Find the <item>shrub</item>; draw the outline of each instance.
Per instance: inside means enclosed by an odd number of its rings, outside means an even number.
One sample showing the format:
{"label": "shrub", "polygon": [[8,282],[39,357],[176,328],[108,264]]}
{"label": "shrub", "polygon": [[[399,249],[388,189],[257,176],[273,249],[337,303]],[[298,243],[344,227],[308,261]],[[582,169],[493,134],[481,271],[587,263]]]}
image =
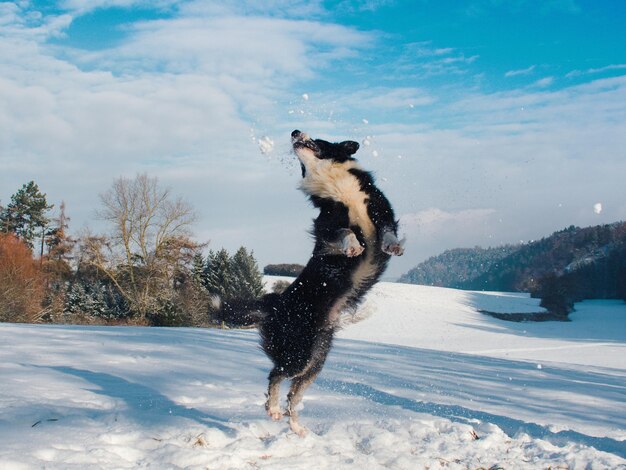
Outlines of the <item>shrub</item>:
{"label": "shrub", "polygon": [[565,317],[574,310],[574,301],[571,293],[571,289],[566,279],[551,273],[543,277],[539,283],[539,290],[538,294],[541,299],[540,305],[545,308],[550,312],[556,315]]}
{"label": "shrub", "polygon": [[9,322],[35,322],[40,321],[45,312],[41,305],[44,297],[45,280],[38,261],[34,260],[31,252],[28,246],[11,233],[2,233],[0,237],[0,321]]}

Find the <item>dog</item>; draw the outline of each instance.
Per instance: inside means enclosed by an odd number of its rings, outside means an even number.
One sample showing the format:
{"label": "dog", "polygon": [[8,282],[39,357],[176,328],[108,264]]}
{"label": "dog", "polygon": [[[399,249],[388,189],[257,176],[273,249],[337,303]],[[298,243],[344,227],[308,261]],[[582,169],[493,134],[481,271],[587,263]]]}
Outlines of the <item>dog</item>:
{"label": "dog", "polygon": [[354,310],[371,287],[380,279],[392,255],[399,256],[403,254],[403,242],[397,239],[398,222],[395,218],[391,204],[376,186],[372,175],[361,168],[353,156],[360,146],[354,141],[334,143],[312,138],[296,129],[291,135],[293,150],[300,162],[302,171],[301,189],[320,212],[314,222],[313,231],[315,243],[311,258],[297,279],[281,294],[268,294],[261,300],[259,328],[262,348],[274,365],[268,377],[269,383],[265,407],[268,414],[273,420],[280,420],[284,416],[279,404],[280,385],[283,380],[292,379],[287,404],[290,429],[301,437],[307,433],[306,428],[299,424],[296,407],[301,401],[304,393],[321,371],[331,347],[341,313],[347,310]]}

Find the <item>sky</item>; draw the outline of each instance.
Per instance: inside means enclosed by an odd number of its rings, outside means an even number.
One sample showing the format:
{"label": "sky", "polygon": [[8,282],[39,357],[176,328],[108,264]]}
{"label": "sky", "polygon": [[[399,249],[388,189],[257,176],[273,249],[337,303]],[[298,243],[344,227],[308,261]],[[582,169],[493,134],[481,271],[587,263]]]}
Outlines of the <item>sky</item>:
{"label": "sky", "polygon": [[626,3],[618,0],[520,0],[306,1],[82,0],[32,1],[0,2],[0,204],[6,204],[22,185],[33,179],[57,209],[64,200],[72,234],[109,229],[96,215],[101,197],[118,177],[147,173],[193,206],[198,216],[192,231],[198,241],[209,242],[208,248],[235,250],[242,245],[254,251],[261,267],[270,263],[306,263],[314,244],[308,232],[316,212],[298,188],[300,172],[288,141],[295,128],[330,141],[355,140],[362,145],[356,156],[364,168],[372,171],[395,209],[406,244],[405,256],[392,260],[387,275],[391,279],[446,249],[532,241],[571,225],[586,226],[626,220]]}

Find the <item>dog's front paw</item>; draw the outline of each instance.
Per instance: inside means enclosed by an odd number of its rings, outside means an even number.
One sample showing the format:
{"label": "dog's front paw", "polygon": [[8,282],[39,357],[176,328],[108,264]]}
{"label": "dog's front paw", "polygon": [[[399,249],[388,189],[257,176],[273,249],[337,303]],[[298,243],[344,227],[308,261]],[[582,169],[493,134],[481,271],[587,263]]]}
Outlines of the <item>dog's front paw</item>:
{"label": "dog's front paw", "polygon": [[364,246],[363,248],[360,244],[356,246],[347,247],[349,248],[345,251],[346,256],[351,257],[356,257],[360,255],[361,255],[364,250]]}
{"label": "dog's front paw", "polygon": [[404,253],[404,246],[405,238],[399,241],[396,237],[392,232],[386,232],[383,237],[381,248],[384,253],[395,256],[402,256]]}
{"label": "dog's front paw", "polygon": [[383,252],[384,252],[390,255],[398,256],[402,256],[404,253],[404,249],[401,245],[397,244],[393,244],[391,245],[383,246]]}
{"label": "dog's front paw", "polygon": [[353,232],[351,232],[343,237],[342,244],[343,252],[346,256],[351,257],[355,257],[360,255],[364,252],[364,247],[360,244],[356,236]]}

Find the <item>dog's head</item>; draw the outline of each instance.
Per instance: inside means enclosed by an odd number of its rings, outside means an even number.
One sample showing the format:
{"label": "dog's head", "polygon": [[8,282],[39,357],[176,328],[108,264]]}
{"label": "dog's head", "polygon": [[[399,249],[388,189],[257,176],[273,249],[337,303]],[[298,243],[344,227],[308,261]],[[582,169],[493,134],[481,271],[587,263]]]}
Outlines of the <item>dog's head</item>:
{"label": "dog's head", "polygon": [[346,141],[338,143],[333,143],[319,139],[312,139],[305,133],[298,130],[294,130],[291,135],[292,143],[294,151],[301,163],[303,178],[306,174],[306,169],[319,160],[331,160],[335,162],[341,163],[355,159],[351,155],[354,155],[360,146],[356,141]]}

